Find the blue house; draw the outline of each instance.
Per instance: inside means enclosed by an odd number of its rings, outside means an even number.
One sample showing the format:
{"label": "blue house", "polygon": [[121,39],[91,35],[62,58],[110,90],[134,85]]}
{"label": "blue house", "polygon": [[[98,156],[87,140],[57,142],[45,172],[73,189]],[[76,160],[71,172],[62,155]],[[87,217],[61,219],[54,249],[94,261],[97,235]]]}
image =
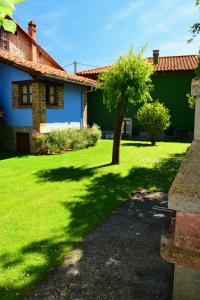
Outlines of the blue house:
{"label": "blue house", "polygon": [[5,123],[3,127],[3,133],[1,142],[1,146],[8,149],[16,150],[20,152],[35,152],[35,146],[32,140],[32,132],[35,130],[46,133],[56,128],[81,127],[87,125],[87,94],[96,84],[95,80],[88,79],[67,73],[36,41],[36,26],[33,22],[29,22],[28,33],[17,24],[17,30],[15,35],[6,32],[0,27],[0,104],[3,110],[5,117]]}

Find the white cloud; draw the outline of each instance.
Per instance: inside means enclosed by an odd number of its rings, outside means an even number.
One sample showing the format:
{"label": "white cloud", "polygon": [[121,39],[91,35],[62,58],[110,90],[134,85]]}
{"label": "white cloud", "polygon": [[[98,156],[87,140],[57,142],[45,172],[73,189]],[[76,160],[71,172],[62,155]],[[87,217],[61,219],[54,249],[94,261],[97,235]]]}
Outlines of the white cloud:
{"label": "white cloud", "polygon": [[176,30],[176,24],[180,25],[179,24],[184,21],[186,22],[191,20],[191,16],[197,17],[198,11],[195,6],[193,2],[185,4],[185,0],[180,0],[178,5],[176,1],[170,0],[172,1],[161,0],[156,6],[156,3],[151,11],[143,10],[143,13],[139,16],[138,20],[141,27],[144,28],[144,36],[148,39],[156,36],[161,33],[168,32],[172,30]]}
{"label": "white cloud", "polygon": [[115,24],[124,19],[125,19],[131,15],[132,15],[135,10],[137,10],[140,5],[140,3],[135,1],[134,1],[130,3],[129,4],[126,8],[125,8],[121,10],[116,14],[112,17],[110,19],[107,25],[106,24],[106,29],[111,29]]}
{"label": "white cloud", "polygon": [[199,52],[200,38],[197,38],[192,41],[194,42],[188,43],[187,44],[187,40],[186,36],[182,38],[184,39],[169,42],[164,44],[160,47],[160,54],[161,56],[170,55],[177,55],[192,54],[196,54]]}

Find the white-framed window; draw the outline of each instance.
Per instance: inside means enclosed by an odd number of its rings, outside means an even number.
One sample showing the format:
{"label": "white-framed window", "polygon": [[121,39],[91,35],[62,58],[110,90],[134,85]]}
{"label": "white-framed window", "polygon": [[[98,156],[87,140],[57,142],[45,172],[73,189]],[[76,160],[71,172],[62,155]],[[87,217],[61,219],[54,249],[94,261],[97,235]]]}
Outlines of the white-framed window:
{"label": "white-framed window", "polygon": [[52,106],[53,106],[57,105],[56,90],[56,85],[47,84],[46,87],[46,99],[47,105]]}
{"label": "white-framed window", "polygon": [[22,84],[21,87],[21,104],[32,104],[32,84],[25,83],[27,84]]}

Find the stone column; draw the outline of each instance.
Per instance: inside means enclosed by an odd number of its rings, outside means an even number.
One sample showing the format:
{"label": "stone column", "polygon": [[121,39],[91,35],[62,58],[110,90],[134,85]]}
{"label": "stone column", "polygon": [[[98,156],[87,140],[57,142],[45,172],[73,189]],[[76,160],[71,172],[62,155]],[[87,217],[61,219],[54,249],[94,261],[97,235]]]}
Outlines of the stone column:
{"label": "stone column", "polygon": [[41,124],[45,124],[46,122],[46,99],[45,84],[42,82],[33,82],[32,87],[32,105],[33,123],[33,127],[34,129],[39,130]]}
{"label": "stone column", "polygon": [[174,264],[175,265],[174,274],[174,281],[173,300],[200,300],[200,78],[195,78],[192,82],[192,95],[196,98],[195,119],[195,124],[194,139],[191,146],[188,151],[185,158],[171,187],[169,193],[169,208],[170,208],[176,211],[176,216],[173,220],[173,230],[172,228],[161,237],[161,256],[166,260]]}
{"label": "stone column", "polygon": [[194,140],[199,141],[200,141],[200,78],[197,78],[192,81],[192,96],[196,97],[195,98],[195,123],[194,136]]}

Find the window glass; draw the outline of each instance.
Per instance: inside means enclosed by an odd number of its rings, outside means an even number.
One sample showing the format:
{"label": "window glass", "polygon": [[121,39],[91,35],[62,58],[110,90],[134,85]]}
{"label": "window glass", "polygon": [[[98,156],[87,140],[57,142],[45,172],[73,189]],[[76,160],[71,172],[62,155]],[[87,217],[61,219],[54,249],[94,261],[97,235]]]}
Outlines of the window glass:
{"label": "window glass", "polygon": [[32,85],[30,84],[26,85],[28,84],[24,85],[22,85],[22,103],[25,104],[31,104],[32,102]]}
{"label": "window glass", "polygon": [[28,102],[28,98],[27,95],[23,95],[23,103],[27,103]]}
{"label": "window glass", "polygon": [[23,94],[27,94],[27,86],[23,85],[22,90]]}
{"label": "window glass", "polygon": [[52,95],[50,97],[50,103],[53,104],[55,103],[55,97],[56,96]]}
{"label": "window glass", "polygon": [[50,87],[50,95],[55,95],[55,87],[51,86]]}
{"label": "window glass", "polygon": [[56,88],[55,86],[47,85],[46,88],[46,98],[47,104],[52,105],[56,105]]}

